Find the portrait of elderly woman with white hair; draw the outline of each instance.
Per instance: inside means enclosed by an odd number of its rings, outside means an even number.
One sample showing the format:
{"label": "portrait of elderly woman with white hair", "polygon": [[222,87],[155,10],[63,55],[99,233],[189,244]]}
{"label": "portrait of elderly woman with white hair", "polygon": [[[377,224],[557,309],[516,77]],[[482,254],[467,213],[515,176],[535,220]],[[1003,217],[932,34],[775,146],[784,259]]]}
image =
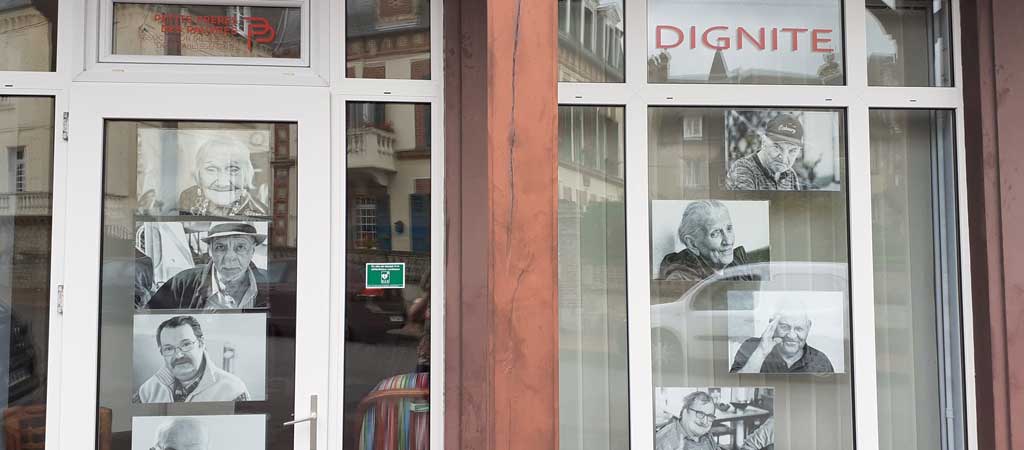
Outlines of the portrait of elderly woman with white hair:
{"label": "portrait of elderly woman with white hair", "polygon": [[[687,203],[677,229],[678,240],[685,246],[682,250],[666,254],[659,265],[658,278],[664,280],[687,281],[699,281],[731,268],[744,265],[752,262],[743,246],[738,246],[736,236],[737,232],[729,209],[725,203],[715,200],[702,200]],[[727,274],[728,279],[748,281],[757,281],[760,277],[747,271],[740,271],[734,274]]]}
{"label": "portrait of elderly woman with white hair", "polygon": [[250,156],[250,150],[244,142],[228,136],[214,136],[201,145],[196,153],[192,177],[196,184],[181,192],[178,204],[181,215],[220,216],[268,216],[268,208],[253,193],[254,168]]}

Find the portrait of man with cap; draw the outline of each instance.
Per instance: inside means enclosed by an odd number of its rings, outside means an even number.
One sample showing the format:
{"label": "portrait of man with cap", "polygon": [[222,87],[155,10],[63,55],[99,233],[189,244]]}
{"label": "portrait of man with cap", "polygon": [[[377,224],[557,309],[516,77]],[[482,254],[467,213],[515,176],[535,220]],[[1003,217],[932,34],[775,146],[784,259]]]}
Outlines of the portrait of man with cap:
{"label": "portrait of man with cap", "polygon": [[252,224],[243,222],[229,222],[213,225],[202,241],[207,244],[210,261],[182,271],[167,280],[152,296],[146,306],[147,309],[240,309],[268,307],[267,272],[257,267],[252,261],[257,247],[265,242],[267,235],[258,232]]}
{"label": "portrait of man with cap", "polygon": [[731,190],[778,190],[791,191],[813,189],[793,168],[794,164],[803,158],[804,146],[804,129],[800,120],[792,114],[780,113],[770,120],[763,130],[756,130],[757,136],[754,141],[755,152],[731,162],[726,177],[726,187]]}

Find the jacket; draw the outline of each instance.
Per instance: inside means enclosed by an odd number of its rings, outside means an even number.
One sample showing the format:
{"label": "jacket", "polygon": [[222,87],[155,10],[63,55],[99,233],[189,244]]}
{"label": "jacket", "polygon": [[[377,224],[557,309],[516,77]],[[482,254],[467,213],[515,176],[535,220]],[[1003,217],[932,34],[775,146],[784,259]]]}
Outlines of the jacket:
{"label": "jacket", "polygon": [[[244,382],[236,376],[220,369],[211,364],[208,355],[204,354],[205,366],[200,383],[190,395],[186,398],[185,402],[207,402],[247,400],[251,397]],[[176,380],[167,367],[163,366],[159,371],[142,384],[137,393],[137,403],[174,403],[173,387]]]}
{"label": "jacket", "polygon": [[[211,263],[185,270],[175,275],[165,282],[150,299],[146,306],[149,309],[207,309],[207,299],[211,293],[213,264]],[[256,283],[257,293],[253,299],[251,308],[267,308],[269,304],[269,292],[267,272],[258,268],[254,264],[250,264],[249,269]]]}

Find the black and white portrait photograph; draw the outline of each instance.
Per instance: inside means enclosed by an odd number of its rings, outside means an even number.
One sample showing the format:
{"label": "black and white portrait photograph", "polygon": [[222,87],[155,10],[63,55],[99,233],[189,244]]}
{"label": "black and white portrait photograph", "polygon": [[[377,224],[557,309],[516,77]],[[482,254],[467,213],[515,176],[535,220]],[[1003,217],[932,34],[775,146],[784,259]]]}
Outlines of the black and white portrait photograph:
{"label": "black and white portrait photograph", "polygon": [[741,191],[804,191],[809,190],[840,191],[841,156],[840,113],[835,111],[778,110],[728,110],[725,115],[726,167],[726,189]]}
{"label": "black and white portrait photograph", "polygon": [[746,311],[730,308],[729,325],[729,365],[731,373],[810,373],[825,374],[845,372],[845,349],[844,293],[836,291],[729,291],[728,296],[729,305],[752,304],[752,310]]}
{"label": "black and white portrait photograph", "polygon": [[651,207],[651,227],[652,277],[657,280],[698,281],[718,274],[725,279],[756,281],[761,277],[746,266],[750,264],[769,261],[769,201],[669,200],[653,200]]}
{"label": "black and white portrait photograph", "polygon": [[654,390],[655,424],[655,450],[773,450],[775,425],[774,408],[774,389],[769,387],[659,387]]}
{"label": "black and white portrait photograph", "polygon": [[269,216],[268,202],[271,184],[270,159],[270,133],[266,128],[253,130],[141,128],[138,132],[137,214],[152,216],[185,215],[229,217],[234,216]]}
{"label": "black and white portrait photograph", "polygon": [[266,329],[267,315],[263,313],[208,313],[191,315],[159,314],[135,314],[134,322],[132,361],[134,399],[136,403],[228,402],[266,400],[266,364],[267,356]]}
{"label": "black and white portrait photograph", "polygon": [[155,416],[149,417],[141,416],[132,418],[132,450],[261,450],[266,448],[266,415],[205,415],[203,416]]}
{"label": "black and white portrait photograph", "polygon": [[189,309],[240,309],[267,308],[269,303],[267,244],[268,222],[136,222],[136,266],[135,307],[140,310]]}

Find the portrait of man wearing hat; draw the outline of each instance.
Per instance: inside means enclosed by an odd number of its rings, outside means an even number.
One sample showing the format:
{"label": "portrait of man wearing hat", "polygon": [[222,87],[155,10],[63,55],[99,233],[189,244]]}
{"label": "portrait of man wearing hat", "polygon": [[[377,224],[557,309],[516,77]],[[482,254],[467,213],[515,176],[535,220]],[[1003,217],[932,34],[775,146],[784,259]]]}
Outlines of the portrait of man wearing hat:
{"label": "portrait of man wearing hat", "polygon": [[225,309],[268,308],[267,273],[252,262],[256,248],[266,240],[266,235],[259,233],[253,225],[241,221],[215,224],[202,240],[208,245],[209,262],[180,272],[169,279],[152,295],[145,308],[152,309]]}
{"label": "portrait of man wearing hat", "polygon": [[809,188],[793,168],[793,165],[803,157],[804,145],[804,130],[800,120],[788,113],[781,113],[770,120],[764,130],[757,133],[756,152],[735,160],[729,168],[726,179],[726,187],[731,190],[805,190]]}

